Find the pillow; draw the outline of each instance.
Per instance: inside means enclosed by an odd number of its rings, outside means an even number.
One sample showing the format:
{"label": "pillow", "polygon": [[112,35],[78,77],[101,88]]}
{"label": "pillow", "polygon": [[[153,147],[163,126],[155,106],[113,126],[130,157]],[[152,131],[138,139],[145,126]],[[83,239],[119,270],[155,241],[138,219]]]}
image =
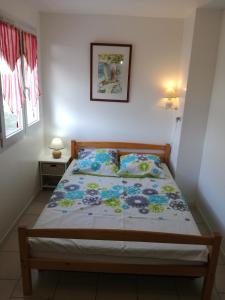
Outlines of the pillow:
{"label": "pillow", "polygon": [[117,150],[105,149],[80,149],[78,155],[78,159],[73,168],[73,172],[76,173],[88,174],[92,175],[107,176],[117,176],[118,166],[118,154]]}
{"label": "pillow", "polygon": [[122,177],[149,177],[160,178],[164,178],[166,177],[162,168],[160,158],[154,155],[146,154],[131,154],[127,155],[124,155],[120,157],[120,168],[117,174]]}

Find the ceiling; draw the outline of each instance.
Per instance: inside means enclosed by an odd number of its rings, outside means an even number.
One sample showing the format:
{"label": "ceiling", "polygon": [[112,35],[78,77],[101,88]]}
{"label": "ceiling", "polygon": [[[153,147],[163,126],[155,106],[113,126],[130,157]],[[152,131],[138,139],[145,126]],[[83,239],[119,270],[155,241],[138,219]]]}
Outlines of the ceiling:
{"label": "ceiling", "polygon": [[225,2],[225,0],[24,0],[29,4],[36,7],[40,12],[59,13],[93,14],[116,15],[138,16],[145,17],[158,17],[179,18],[183,18],[187,16],[195,9],[200,6],[206,5],[211,2]]}

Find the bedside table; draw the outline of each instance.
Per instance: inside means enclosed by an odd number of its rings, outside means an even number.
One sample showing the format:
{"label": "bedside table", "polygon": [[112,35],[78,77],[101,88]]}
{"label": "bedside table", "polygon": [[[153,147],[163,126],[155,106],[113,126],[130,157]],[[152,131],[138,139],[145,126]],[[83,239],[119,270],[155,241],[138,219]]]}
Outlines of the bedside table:
{"label": "bedside table", "polygon": [[55,188],[58,183],[65,172],[71,161],[71,157],[69,156],[63,156],[59,159],[54,159],[52,156],[48,155],[42,155],[39,159],[39,169],[40,179],[41,189],[48,188]]}

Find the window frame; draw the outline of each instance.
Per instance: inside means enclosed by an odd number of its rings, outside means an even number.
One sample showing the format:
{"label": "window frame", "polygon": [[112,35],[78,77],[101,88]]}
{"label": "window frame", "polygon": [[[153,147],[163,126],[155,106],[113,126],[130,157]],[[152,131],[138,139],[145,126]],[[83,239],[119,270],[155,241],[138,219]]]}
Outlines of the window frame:
{"label": "window frame", "polygon": [[30,26],[3,16],[0,10],[0,21],[5,23],[16,27],[19,31],[20,47],[21,57],[22,91],[22,96],[23,100],[22,105],[23,127],[22,129],[8,137],[6,137],[5,122],[3,100],[2,92],[1,79],[0,80],[0,153],[7,148],[23,139],[27,135],[35,128],[40,125],[41,120],[40,107],[40,95],[39,98],[39,116],[38,120],[28,125],[27,118],[27,112],[28,114],[25,92],[24,66],[24,58],[22,46],[22,32],[26,32],[35,35],[37,39],[37,33],[34,28]]}
{"label": "window frame", "polygon": [[23,138],[25,132],[25,128],[24,111],[24,102],[22,106],[23,120],[23,129],[19,131],[8,137],[6,137],[5,123],[4,114],[3,99],[2,94],[1,83],[1,79],[0,82],[0,122],[1,144],[1,148],[7,148],[17,142]]}

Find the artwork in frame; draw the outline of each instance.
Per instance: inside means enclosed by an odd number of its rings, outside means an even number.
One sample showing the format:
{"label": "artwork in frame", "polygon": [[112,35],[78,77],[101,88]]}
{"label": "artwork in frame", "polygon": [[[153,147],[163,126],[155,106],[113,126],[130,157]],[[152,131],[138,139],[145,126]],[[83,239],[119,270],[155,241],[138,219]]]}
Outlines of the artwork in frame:
{"label": "artwork in frame", "polygon": [[91,47],[90,82],[90,99],[93,101],[122,102],[129,102],[130,73],[131,63],[132,45],[128,44],[115,44],[95,43],[91,43]]}

